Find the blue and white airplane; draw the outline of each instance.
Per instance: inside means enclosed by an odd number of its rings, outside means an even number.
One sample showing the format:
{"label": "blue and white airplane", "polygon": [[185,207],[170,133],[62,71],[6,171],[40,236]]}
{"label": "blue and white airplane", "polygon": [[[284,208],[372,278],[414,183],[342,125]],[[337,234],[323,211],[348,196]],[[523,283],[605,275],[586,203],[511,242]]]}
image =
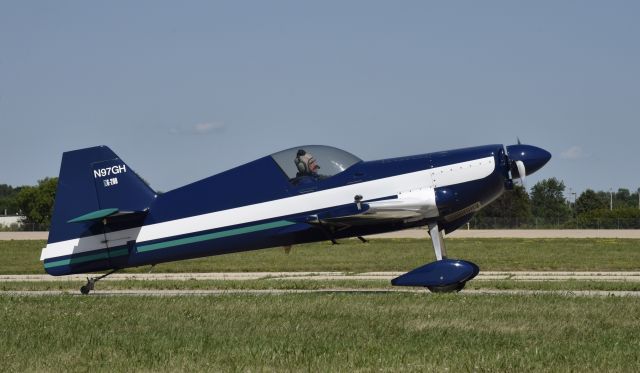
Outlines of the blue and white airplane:
{"label": "blue and white airplane", "polygon": [[551,157],[550,153],[540,148],[519,143],[512,146],[490,145],[373,161],[363,161],[350,153],[333,147],[312,145],[288,149],[165,193],[157,193],[106,145],[67,152],[63,154],[51,227],[47,245],[40,254],[46,272],[54,276],[101,271],[109,273],[89,280],[80,290],[85,295],[92,290],[96,281],[120,269],[200,257],[312,242],[368,235],[427,225],[437,260],[393,279],[392,284],[400,286],[424,286],[433,291],[458,291],[479,272],[479,268],[469,261],[448,259],[442,232],[450,233],[470,220],[473,214],[513,187],[513,179],[523,179],[545,165]]}

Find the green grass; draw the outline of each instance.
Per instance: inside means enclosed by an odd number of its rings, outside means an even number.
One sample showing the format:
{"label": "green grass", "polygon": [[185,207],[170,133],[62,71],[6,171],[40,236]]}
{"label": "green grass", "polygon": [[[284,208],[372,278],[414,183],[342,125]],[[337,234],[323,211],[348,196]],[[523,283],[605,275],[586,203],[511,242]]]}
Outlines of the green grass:
{"label": "green grass", "polygon": [[0,358],[4,371],[282,371],[541,371],[546,372],[581,371],[637,371],[640,361],[640,299],[615,297],[580,298],[553,296],[480,296],[405,294],[297,294],[273,296],[228,295],[210,297],[91,297],[69,296],[25,297],[0,296]]}
{"label": "green grass", "polygon": [[[430,241],[426,237],[424,240],[408,239],[376,239],[365,245],[356,240],[343,240],[341,245],[331,245],[326,242],[294,246],[288,255],[280,248],[269,249],[160,264],[155,267],[154,272],[231,272],[270,271],[350,271],[354,272],[377,271],[407,271],[435,259]],[[591,271],[635,271],[640,269],[640,240],[628,239],[446,239],[449,257],[463,258],[478,264],[483,271],[552,270]],[[0,253],[3,259],[0,263],[0,274],[44,273],[39,257],[41,248],[45,245],[45,241],[0,241]],[[149,267],[128,270],[128,272],[147,272]]]}
{"label": "green grass", "polygon": [[[425,293],[237,295],[186,297],[14,296],[0,295],[0,362],[3,371],[426,371],[637,371],[640,361],[640,297],[566,297],[550,295],[525,296],[521,295],[478,296],[459,294],[436,295]],[[376,239],[367,245],[350,239],[335,247],[324,243],[295,246],[289,256],[278,248],[157,265],[153,272],[332,271],[407,271],[434,259],[429,240]],[[608,239],[447,239],[449,255],[475,261],[484,270],[636,271],[640,269],[640,240]],[[242,281],[234,280],[142,280],[100,281],[96,289],[290,289],[391,288],[387,280],[342,280],[262,279]],[[508,280],[473,280],[466,285],[468,289],[581,290],[640,290],[639,282],[566,280],[562,281],[518,281]],[[39,257],[43,241],[0,241],[0,274],[44,273]],[[43,282],[0,282],[0,290],[67,290],[75,294],[84,281],[51,281]],[[149,267],[127,271],[147,272]]]}
{"label": "green grass", "polygon": [[39,261],[41,249],[46,246],[46,242],[37,240],[4,240],[0,242],[0,274],[23,274],[44,273],[43,263]]}

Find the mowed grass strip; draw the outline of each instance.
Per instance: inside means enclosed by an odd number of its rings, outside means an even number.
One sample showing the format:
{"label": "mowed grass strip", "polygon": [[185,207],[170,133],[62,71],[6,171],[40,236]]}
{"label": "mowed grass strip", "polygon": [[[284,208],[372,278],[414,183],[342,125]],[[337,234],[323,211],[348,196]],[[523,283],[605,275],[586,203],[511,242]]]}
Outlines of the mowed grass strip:
{"label": "mowed grass strip", "polygon": [[[287,289],[298,290],[339,289],[398,289],[385,280],[285,280],[271,279],[249,280],[193,280],[180,281],[176,280],[136,280],[100,281],[96,286],[96,290],[100,291],[117,290],[252,290]],[[510,290],[538,290],[545,291],[549,290],[570,291],[590,290],[613,291],[640,291],[640,282],[610,281],[580,280],[545,281],[518,281],[505,279],[503,280],[474,280],[467,283],[465,289]],[[86,281],[57,281],[35,282],[23,281],[25,282],[0,282],[0,291],[35,291],[54,290],[67,291],[71,293],[79,293],[80,286],[84,285]]]}
{"label": "mowed grass strip", "polygon": [[481,296],[397,294],[304,294],[269,296],[230,295],[206,297],[86,297],[58,296],[36,297],[0,297],[0,358],[6,371],[286,371],[523,371],[564,372],[637,371],[640,358],[640,298],[577,298],[554,296]]}
{"label": "mowed grass strip", "polygon": [[[356,240],[342,240],[341,245],[332,245],[325,242],[294,246],[290,254],[285,254],[283,248],[276,248],[160,264],[154,268],[154,272],[219,272],[290,271],[347,271],[356,272],[379,271],[408,271],[435,259],[430,240],[426,239],[376,239],[364,244]],[[521,270],[554,271],[640,271],[640,240],[628,239],[499,239],[446,239],[449,257],[462,258],[477,263],[483,271],[517,271]],[[42,264],[39,260],[41,248],[47,244],[43,241],[0,241],[0,253],[3,259],[0,263],[0,274],[20,274],[45,273]],[[127,272],[147,272],[149,267],[142,267],[137,269],[128,269]]]}
{"label": "mowed grass strip", "polygon": [[46,246],[46,242],[38,240],[2,240],[0,243],[0,274],[24,274],[45,273],[42,262],[39,259],[42,248]]}

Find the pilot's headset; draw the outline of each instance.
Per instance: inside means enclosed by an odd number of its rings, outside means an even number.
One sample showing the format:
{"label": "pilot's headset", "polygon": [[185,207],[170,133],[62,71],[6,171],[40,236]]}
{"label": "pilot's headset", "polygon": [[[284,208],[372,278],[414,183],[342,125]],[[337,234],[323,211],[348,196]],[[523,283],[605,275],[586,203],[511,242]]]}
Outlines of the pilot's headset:
{"label": "pilot's headset", "polygon": [[309,163],[313,157],[303,149],[299,149],[296,156],[295,161],[296,166],[300,174],[305,175],[311,174],[311,170],[309,168]]}

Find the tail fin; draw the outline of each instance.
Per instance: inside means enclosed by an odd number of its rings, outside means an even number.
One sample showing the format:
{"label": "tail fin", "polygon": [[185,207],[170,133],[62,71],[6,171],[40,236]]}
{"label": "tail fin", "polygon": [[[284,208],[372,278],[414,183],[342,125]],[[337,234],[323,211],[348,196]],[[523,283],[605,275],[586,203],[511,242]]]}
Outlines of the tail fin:
{"label": "tail fin", "polygon": [[80,237],[87,228],[82,224],[74,224],[69,221],[98,212],[102,210],[115,209],[122,211],[142,211],[149,207],[157,194],[122,160],[110,149],[105,146],[94,147],[67,152],[63,154],[48,242],[51,243]]}

